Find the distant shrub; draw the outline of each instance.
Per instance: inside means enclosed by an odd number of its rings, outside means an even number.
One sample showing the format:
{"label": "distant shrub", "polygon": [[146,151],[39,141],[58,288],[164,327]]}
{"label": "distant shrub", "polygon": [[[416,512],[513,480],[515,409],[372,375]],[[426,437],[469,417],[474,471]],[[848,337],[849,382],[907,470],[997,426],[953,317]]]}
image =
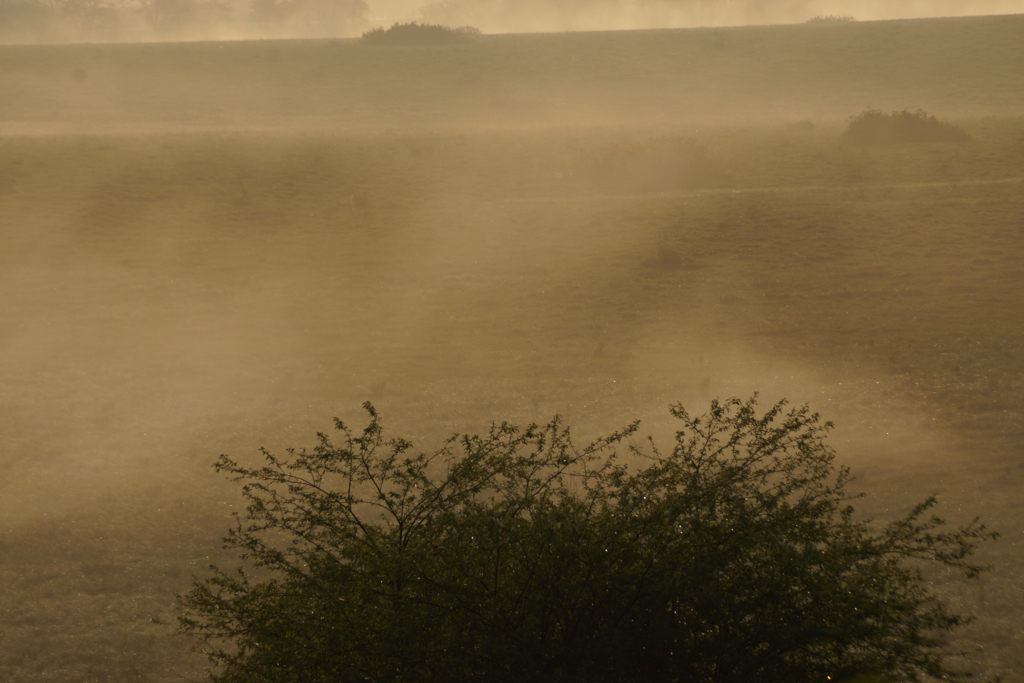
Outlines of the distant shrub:
{"label": "distant shrub", "polygon": [[710,155],[707,147],[696,139],[685,137],[656,137],[629,143],[614,143],[581,155],[579,162],[579,177],[599,185],[604,189],[638,191],[665,191],[690,187],[697,187],[718,184],[724,175],[718,164]]}
{"label": "distant shrub", "polygon": [[442,25],[420,24],[416,22],[409,23],[395,23],[388,29],[377,27],[363,34],[361,38],[361,42],[374,45],[434,45],[460,43],[465,41],[472,35],[479,35],[480,31],[474,27],[466,26],[454,28]]}
{"label": "distant shrub", "polygon": [[831,23],[850,23],[857,22],[855,18],[851,16],[831,15],[818,15],[806,21],[808,24]]}
{"label": "distant shrub", "polygon": [[907,110],[893,112],[888,114],[875,110],[868,110],[850,118],[847,130],[843,134],[843,140],[856,144],[875,145],[934,142],[961,142],[971,140],[970,136],[960,127],[939,121],[922,110],[911,112]]}

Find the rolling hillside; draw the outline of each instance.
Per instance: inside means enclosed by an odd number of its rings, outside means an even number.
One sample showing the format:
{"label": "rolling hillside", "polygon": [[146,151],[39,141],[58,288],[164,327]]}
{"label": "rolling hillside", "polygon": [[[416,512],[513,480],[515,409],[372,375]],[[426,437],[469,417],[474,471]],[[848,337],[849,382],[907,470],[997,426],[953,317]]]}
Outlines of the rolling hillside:
{"label": "rolling hillside", "polygon": [[994,17],[688,30],[482,36],[467,45],[436,47],[370,47],[351,40],[214,43],[0,47],[0,136],[26,132],[128,132],[166,130],[304,129],[338,132],[346,130],[554,125],[644,125],[815,120],[840,121],[870,106],[884,110],[921,108],[941,116],[954,117],[1024,113],[1024,93],[1018,83],[1024,68],[1024,15]]}
{"label": "rolling hillside", "polygon": [[[485,36],[462,46],[385,48],[335,41],[0,47],[0,578],[0,679],[6,682],[171,681],[200,676],[203,662],[151,618],[172,619],[174,599],[211,562],[232,565],[218,545],[240,498],[209,466],[222,451],[240,459],[312,443],[334,416],[357,423],[362,400],[374,401],[389,428],[427,450],[455,430],[483,431],[495,419],[523,423],[561,413],[582,439],[642,418],[642,433],[665,434],[670,400],[700,411],[712,397],[749,396],[805,402],[837,424],[833,444],[869,496],[858,508],[883,520],[935,492],[951,524],[979,515],[1004,536],[982,554],[996,569],[971,586],[934,584],[946,599],[980,617],[954,644],[978,674],[1024,681],[1024,87],[1024,16],[669,31]],[[843,143],[844,121],[867,108],[923,110],[965,128],[970,142],[866,147]]]}

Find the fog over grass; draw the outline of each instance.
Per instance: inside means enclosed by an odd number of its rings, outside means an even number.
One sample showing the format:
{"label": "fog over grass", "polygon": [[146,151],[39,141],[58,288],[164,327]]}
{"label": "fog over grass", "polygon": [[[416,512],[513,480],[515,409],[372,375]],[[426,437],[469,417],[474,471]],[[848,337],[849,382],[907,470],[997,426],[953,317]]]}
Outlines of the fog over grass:
{"label": "fog over grass", "polygon": [[[1004,538],[983,550],[997,569],[975,586],[941,588],[951,601],[980,618],[958,641],[980,674],[1019,676],[1024,669],[1024,538],[1022,526],[1024,292],[1024,114],[1022,16],[888,22],[555,35],[480,36],[466,46],[377,48],[348,40],[0,47],[0,572],[0,679],[7,681],[171,681],[203,665],[150,619],[171,615],[173,597],[214,559],[239,497],[209,466],[221,452],[254,464],[259,450],[309,445],[335,416],[358,425],[362,401],[373,400],[389,429],[428,450],[454,431],[484,432],[492,420],[543,421],[560,412],[581,440],[642,420],[641,433],[665,437],[673,400],[699,413],[713,397],[750,396],[807,403],[837,425],[832,444],[868,494],[862,509],[883,519],[934,492],[954,524],[980,514]],[[869,109],[924,111],[967,131],[970,141],[869,146],[844,143],[847,120]],[[869,15],[865,9],[806,5],[808,13]]]}

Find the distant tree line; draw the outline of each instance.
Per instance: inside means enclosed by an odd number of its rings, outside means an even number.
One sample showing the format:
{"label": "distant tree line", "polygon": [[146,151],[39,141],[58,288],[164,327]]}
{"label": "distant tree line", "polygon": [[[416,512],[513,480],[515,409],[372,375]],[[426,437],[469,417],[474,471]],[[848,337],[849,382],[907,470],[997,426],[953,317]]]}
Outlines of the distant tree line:
{"label": "distant tree line", "polygon": [[326,37],[356,35],[369,27],[369,8],[364,0],[0,0],[0,42],[102,42],[126,40],[169,40],[276,37]]}
{"label": "distant tree line", "polygon": [[423,7],[422,17],[426,22],[450,25],[473,25],[488,33],[498,32],[563,31],[679,27],[802,22],[819,13],[816,0],[440,0]]}
{"label": "distant tree line", "polygon": [[[0,42],[56,42],[136,40],[357,36],[374,27],[377,23],[366,0],[0,0]],[[423,0],[415,14],[403,19],[430,25],[479,27],[484,33],[615,29],[803,22],[815,15],[818,0],[559,0]]]}

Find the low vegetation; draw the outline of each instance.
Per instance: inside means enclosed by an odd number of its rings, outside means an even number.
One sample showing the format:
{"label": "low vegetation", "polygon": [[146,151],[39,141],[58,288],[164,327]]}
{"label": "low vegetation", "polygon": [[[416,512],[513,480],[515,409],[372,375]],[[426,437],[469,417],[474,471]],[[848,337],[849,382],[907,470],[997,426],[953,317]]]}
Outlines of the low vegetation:
{"label": "low vegetation", "polygon": [[377,45],[439,45],[464,43],[472,36],[481,33],[476,29],[468,26],[454,28],[442,25],[422,24],[415,22],[408,23],[396,23],[387,29],[380,27],[375,28],[363,34],[361,40],[364,44]]}
{"label": "low vegetation", "polygon": [[970,560],[979,542],[996,537],[976,521],[952,531],[929,512],[936,499],[926,499],[894,522],[879,526],[855,519],[847,469],[837,466],[824,438],[831,427],[805,408],[787,410],[783,401],[760,413],[755,400],[713,401],[707,414],[694,418],[680,404],[670,407],[680,426],[670,450],[662,453],[652,442],[629,447],[633,466],[616,460],[614,447],[636,434],[638,423],[578,449],[560,419],[520,429],[503,422],[484,436],[455,436],[433,454],[413,454],[410,441],[385,438],[379,415],[368,402],[369,423],[358,435],[338,420],[339,445],[324,433],[314,451],[291,451],[282,459],[264,450],[265,466],[250,469],[223,455],[216,468],[241,481],[248,506],[224,541],[247,562],[237,571],[217,570],[181,599],[180,631],[197,637],[217,669],[210,680],[223,682],[348,681],[706,681],[824,681],[866,674],[910,681],[959,675],[943,658],[944,635],[969,621],[942,604],[923,583],[922,564],[937,564],[975,578],[983,568]]}
{"label": "low vegetation", "polygon": [[832,24],[853,23],[857,21],[855,17],[843,15],[818,15],[806,21],[807,24]]}
{"label": "low vegetation", "polygon": [[842,139],[852,143],[867,145],[878,145],[939,142],[961,142],[968,141],[972,138],[959,126],[942,122],[920,110],[913,112],[906,110],[892,112],[888,114],[875,110],[867,110],[851,118]]}

